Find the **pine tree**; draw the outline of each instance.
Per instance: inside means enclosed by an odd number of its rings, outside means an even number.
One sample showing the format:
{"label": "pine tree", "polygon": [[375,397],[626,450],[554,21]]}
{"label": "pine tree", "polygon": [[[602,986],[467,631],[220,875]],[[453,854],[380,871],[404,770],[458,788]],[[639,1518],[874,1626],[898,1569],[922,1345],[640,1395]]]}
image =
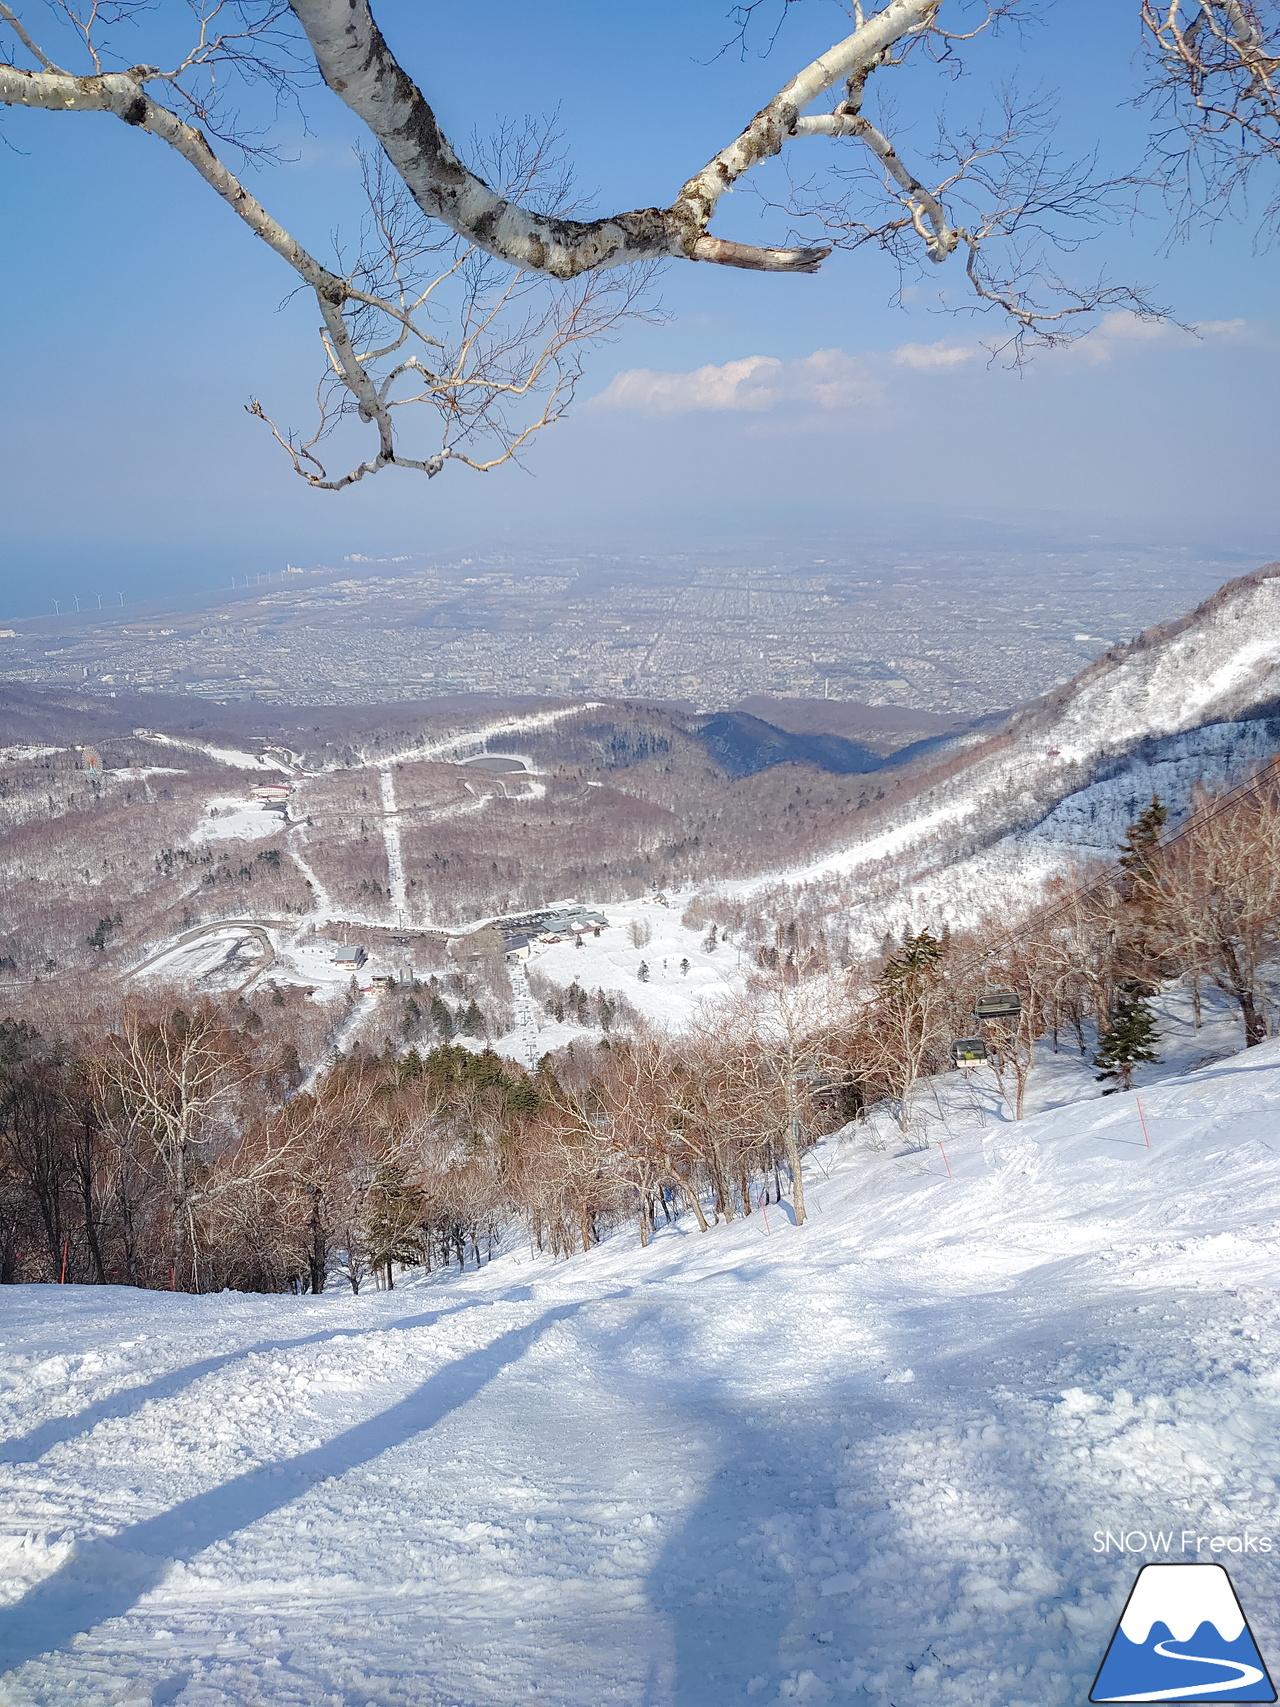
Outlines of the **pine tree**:
{"label": "pine tree", "polygon": [[455,1028],[453,1015],[444,1000],[438,995],[433,995],[430,1007],[430,1014],[432,1025],[446,1039],[452,1037]]}
{"label": "pine tree", "polygon": [[1138,876],[1149,867],[1151,853],[1159,844],[1162,831],[1168,816],[1168,809],[1160,800],[1158,793],[1154,793],[1150,803],[1133,823],[1128,826],[1118,862],[1122,870],[1132,876]]}
{"label": "pine tree", "polygon": [[392,1264],[415,1265],[422,1261],[422,1229],[426,1211],[425,1197],[421,1189],[408,1181],[402,1168],[389,1165],[379,1169],[368,1190],[362,1217],[362,1230],[371,1267],[382,1274],[385,1290],[394,1289]]}
{"label": "pine tree", "polygon": [[1144,996],[1138,990],[1119,996],[1112,1014],[1111,1028],[1101,1039],[1093,1064],[1101,1069],[1097,1076],[1099,1082],[1111,1079],[1118,1081],[1115,1090],[1131,1089],[1134,1068],[1139,1064],[1156,1064],[1161,1060],[1155,1051],[1157,1036],[1156,1021]]}
{"label": "pine tree", "polygon": [[888,958],[877,980],[884,991],[898,994],[916,994],[927,979],[935,970],[945,951],[944,945],[927,930],[923,928],[918,934],[904,933],[901,952]]}
{"label": "pine tree", "polygon": [[636,974],[639,981],[646,982],[649,980],[650,973],[646,962],[641,961]]}

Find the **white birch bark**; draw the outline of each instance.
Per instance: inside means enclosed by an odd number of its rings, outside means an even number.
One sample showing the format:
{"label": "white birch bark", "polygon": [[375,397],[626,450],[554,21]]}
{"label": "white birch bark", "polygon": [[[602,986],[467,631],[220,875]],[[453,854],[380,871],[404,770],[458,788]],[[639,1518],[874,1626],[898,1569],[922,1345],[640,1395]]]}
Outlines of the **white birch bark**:
{"label": "white birch bark", "polygon": [[720,197],[753,167],[780,152],[804,110],[834,85],[871,66],[894,44],[929,27],[943,0],[895,0],[795,75],[732,142],[687,181],[670,207],[637,209],[590,221],[548,218],[504,200],[462,163],[444,135],[428,102],[394,57],[374,19],[367,0],[290,0],[328,85],[372,131],[422,210],[491,254],[515,265],[564,278],[637,260],[675,257],[770,271],[813,272],[830,251],[827,247],[769,249],[713,238],[707,230]]}

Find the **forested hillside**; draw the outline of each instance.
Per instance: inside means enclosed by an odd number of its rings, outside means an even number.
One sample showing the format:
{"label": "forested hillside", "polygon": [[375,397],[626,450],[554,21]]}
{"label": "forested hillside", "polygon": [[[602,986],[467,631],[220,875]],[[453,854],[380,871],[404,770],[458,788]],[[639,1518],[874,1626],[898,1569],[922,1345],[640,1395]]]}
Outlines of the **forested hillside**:
{"label": "forested hillside", "polygon": [[[976,930],[918,928],[862,957],[811,914],[760,936],[760,919],[743,918],[730,942],[709,928],[702,958],[736,954],[739,971],[678,1030],[655,1028],[612,992],[539,978],[538,1000],[565,1040],[522,1065],[482,1045],[510,1024],[514,979],[497,948],[360,998],[353,987],[336,1013],[273,981],[233,996],[182,999],[174,989],[138,987],[122,1001],[68,1000],[64,982],[42,980],[0,1035],[0,1159],[4,1163],[0,1269],[7,1279],[127,1280],[139,1285],[320,1289],[338,1272],[356,1289],[372,1273],[389,1285],[394,1264],[481,1264],[513,1225],[551,1255],[591,1249],[609,1230],[629,1224],[641,1244],[683,1212],[704,1229],[787,1198],[797,1223],[806,1220],[802,1152],[823,1134],[876,1110],[909,1146],[927,1142],[940,1078],[973,1060],[1016,1121],[1052,1057],[1064,1053],[1095,1069],[1098,1082],[1121,1091],[1160,1060],[1156,1003],[1181,1000],[1194,1034],[1210,1016],[1216,1048],[1263,1043],[1278,1011],[1273,967],[1280,948],[1280,782],[1272,771],[1198,811],[1172,835],[1163,803],[1154,797],[1129,828],[1118,863],[1013,924],[994,915]],[[653,954],[651,928],[635,918],[631,952]]]}

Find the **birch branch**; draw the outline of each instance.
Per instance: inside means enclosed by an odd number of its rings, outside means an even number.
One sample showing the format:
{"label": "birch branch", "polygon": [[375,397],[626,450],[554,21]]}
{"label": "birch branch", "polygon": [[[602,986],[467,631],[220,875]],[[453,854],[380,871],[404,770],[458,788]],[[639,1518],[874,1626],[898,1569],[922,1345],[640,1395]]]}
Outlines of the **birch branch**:
{"label": "birch branch", "polygon": [[880,59],[890,47],[929,28],[943,0],[895,0],[797,73],[731,142],[685,183],[671,206],[638,209],[588,221],[543,216],[503,197],[463,164],[445,136],[427,100],[390,51],[365,0],[290,0],[328,86],[370,128],[422,211],[499,260],[564,279],[637,260],[682,258],[765,271],[814,272],[831,247],[765,248],[712,237],[707,231],[720,197],[751,169],[780,152],[802,111],[832,87]]}

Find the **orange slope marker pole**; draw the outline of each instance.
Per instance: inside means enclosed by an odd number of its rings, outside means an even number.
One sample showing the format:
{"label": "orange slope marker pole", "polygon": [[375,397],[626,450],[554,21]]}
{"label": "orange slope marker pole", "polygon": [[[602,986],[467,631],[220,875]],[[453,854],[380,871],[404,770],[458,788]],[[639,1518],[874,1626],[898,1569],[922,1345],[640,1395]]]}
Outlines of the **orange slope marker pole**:
{"label": "orange slope marker pole", "polygon": [[1135,1098],[1136,1105],[1139,1115],[1144,1135],[1144,1139],[1146,1147],[1150,1148],[1150,1139],[1144,1112],[1141,1104],[1140,1099]]}
{"label": "orange slope marker pole", "polygon": [[947,1171],[947,1176],[949,1179],[953,1178],[952,1171],[944,1147],[939,1139],[938,1146]]}

